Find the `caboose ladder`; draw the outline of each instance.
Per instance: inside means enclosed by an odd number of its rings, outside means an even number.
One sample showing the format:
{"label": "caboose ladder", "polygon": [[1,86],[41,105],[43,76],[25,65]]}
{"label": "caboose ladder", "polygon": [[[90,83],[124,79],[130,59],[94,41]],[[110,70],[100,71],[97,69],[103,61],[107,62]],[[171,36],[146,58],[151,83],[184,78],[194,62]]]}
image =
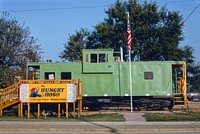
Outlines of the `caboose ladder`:
{"label": "caboose ladder", "polygon": [[186,64],[183,64],[182,67],[182,77],[178,82],[178,89],[177,93],[174,94],[174,105],[176,106],[180,106],[184,107],[182,106],[187,106],[187,108],[189,108],[188,105],[187,93],[186,95],[187,91],[186,84]]}

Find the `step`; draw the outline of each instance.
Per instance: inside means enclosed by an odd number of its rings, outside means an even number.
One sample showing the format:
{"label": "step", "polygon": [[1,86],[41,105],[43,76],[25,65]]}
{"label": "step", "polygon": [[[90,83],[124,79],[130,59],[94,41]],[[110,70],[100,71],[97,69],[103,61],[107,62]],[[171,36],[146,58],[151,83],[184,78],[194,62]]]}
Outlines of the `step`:
{"label": "step", "polygon": [[174,105],[178,106],[182,105],[180,106],[184,105],[185,107],[185,102],[181,101],[176,101],[178,102],[174,102]]}
{"label": "step", "polygon": [[183,107],[187,105],[175,105],[173,106],[178,106]]}
{"label": "step", "polygon": [[14,100],[14,98],[12,101],[8,101],[1,105],[0,104],[0,109],[3,109],[13,105],[19,102],[19,100],[17,99]]}
{"label": "step", "polygon": [[184,101],[184,100],[183,96],[182,98],[174,98],[174,101]]}
{"label": "step", "polygon": [[182,96],[174,96],[174,98],[185,98]]}
{"label": "step", "polygon": [[180,101],[182,100],[178,101],[174,101],[175,103],[179,103],[183,102],[184,104],[184,101]]}
{"label": "step", "polygon": [[183,94],[181,93],[174,93],[174,97],[183,97]]}

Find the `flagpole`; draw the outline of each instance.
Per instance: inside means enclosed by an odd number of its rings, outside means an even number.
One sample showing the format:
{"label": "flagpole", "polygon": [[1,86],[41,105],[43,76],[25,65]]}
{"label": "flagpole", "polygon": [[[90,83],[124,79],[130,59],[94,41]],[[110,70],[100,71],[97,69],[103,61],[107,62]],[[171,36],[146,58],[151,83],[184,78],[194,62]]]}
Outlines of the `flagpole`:
{"label": "flagpole", "polygon": [[133,105],[132,96],[132,74],[131,76],[132,72],[131,59],[131,50],[129,50],[129,78],[130,82],[129,80],[130,88],[130,94],[131,108],[131,112],[133,112],[133,106],[132,103]]}
{"label": "flagpole", "polygon": [[131,105],[130,103],[131,107],[131,112],[133,112],[133,108],[132,93],[132,74],[131,59],[131,44],[132,40],[131,35],[130,23],[129,18],[129,12],[128,12],[127,27],[128,37],[127,41],[129,56],[129,78],[130,82],[129,80],[130,92],[130,99]]}

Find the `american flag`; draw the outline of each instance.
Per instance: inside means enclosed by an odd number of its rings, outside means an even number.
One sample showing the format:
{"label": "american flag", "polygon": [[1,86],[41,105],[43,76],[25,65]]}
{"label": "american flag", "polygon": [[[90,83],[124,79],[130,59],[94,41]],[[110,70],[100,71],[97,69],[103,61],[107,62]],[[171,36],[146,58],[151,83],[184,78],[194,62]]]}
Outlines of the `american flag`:
{"label": "american flag", "polygon": [[128,13],[127,26],[127,45],[129,52],[131,49],[132,38],[131,35],[131,31],[129,17],[129,13]]}

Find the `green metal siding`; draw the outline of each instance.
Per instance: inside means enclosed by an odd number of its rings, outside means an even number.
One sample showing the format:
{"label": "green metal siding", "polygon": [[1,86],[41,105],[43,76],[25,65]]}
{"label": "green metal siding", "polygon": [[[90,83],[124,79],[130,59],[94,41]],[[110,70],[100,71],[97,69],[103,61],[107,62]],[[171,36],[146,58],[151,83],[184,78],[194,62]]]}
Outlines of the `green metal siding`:
{"label": "green metal siding", "polygon": [[[119,96],[120,93],[119,88],[119,79],[118,68],[117,63],[113,63],[113,73],[98,73],[100,72],[94,73],[83,73],[81,78],[83,87],[83,96]],[[98,66],[98,64],[95,65]]]}
{"label": "green metal siding", "polygon": [[[133,67],[133,75],[132,73],[133,79],[133,86],[134,90],[133,95],[136,96],[167,96],[172,95],[172,67],[170,64],[160,63],[150,63],[146,62],[148,63],[135,63],[135,65]],[[153,79],[149,80],[145,80],[144,77],[144,72],[153,72]]]}
{"label": "green metal siding", "polygon": [[[131,67],[132,65],[132,96],[163,96],[172,95],[172,69],[171,64],[166,63],[162,64],[163,63],[144,62],[132,62]],[[130,79],[129,74],[129,63],[120,63],[119,69],[120,71],[120,95],[122,96],[126,96],[126,95],[130,96],[130,87],[129,83]],[[144,77],[144,72],[153,72],[154,78],[151,80],[145,80]]]}
{"label": "green metal siding", "polygon": [[119,74],[120,88],[120,96],[130,96],[130,91],[129,80],[130,82],[129,77],[129,63],[127,62],[123,62],[119,63]]}
{"label": "green metal siding", "polygon": [[[85,65],[80,62],[76,63],[39,63],[29,64],[29,66],[40,66],[40,79],[44,79],[44,72],[55,72],[55,78],[60,81],[61,77],[61,72],[72,72],[72,79],[78,79],[82,80],[83,92],[82,96],[130,96],[129,79],[129,62],[112,62],[112,67],[113,73],[98,72],[88,73],[83,73],[83,67],[81,67]],[[172,95],[172,62],[132,62],[132,78],[133,96],[163,96]],[[151,80],[144,80],[144,72],[148,71],[152,71],[155,77]],[[100,64],[94,64],[91,68],[98,68]]]}
{"label": "green metal siding", "polygon": [[[83,73],[113,73],[113,68],[114,70],[112,62],[113,60],[113,50],[109,50],[109,49],[107,50],[83,50]],[[91,59],[90,54],[105,54],[106,56],[106,60],[108,60],[104,63],[90,63],[90,59],[89,61],[90,57]],[[88,55],[88,61],[86,61],[86,55]]]}
{"label": "green metal siding", "polygon": [[44,80],[45,78],[44,74],[46,73],[44,72],[55,72],[55,78],[56,80],[60,80],[61,78],[61,72],[71,72],[72,74],[72,79],[79,79],[77,78],[81,77],[82,71],[81,72],[82,68],[81,69],[82,64],[80,63],[41,63],[40,65],[39,63],[40,69],[40,79]]}
{"label": "green metal siding", "polygon": [[83,90],[83,96],[119,96],[119,90],[118,77],[115,77],[115,75],[107,74],[83,74],[82,80]]}

